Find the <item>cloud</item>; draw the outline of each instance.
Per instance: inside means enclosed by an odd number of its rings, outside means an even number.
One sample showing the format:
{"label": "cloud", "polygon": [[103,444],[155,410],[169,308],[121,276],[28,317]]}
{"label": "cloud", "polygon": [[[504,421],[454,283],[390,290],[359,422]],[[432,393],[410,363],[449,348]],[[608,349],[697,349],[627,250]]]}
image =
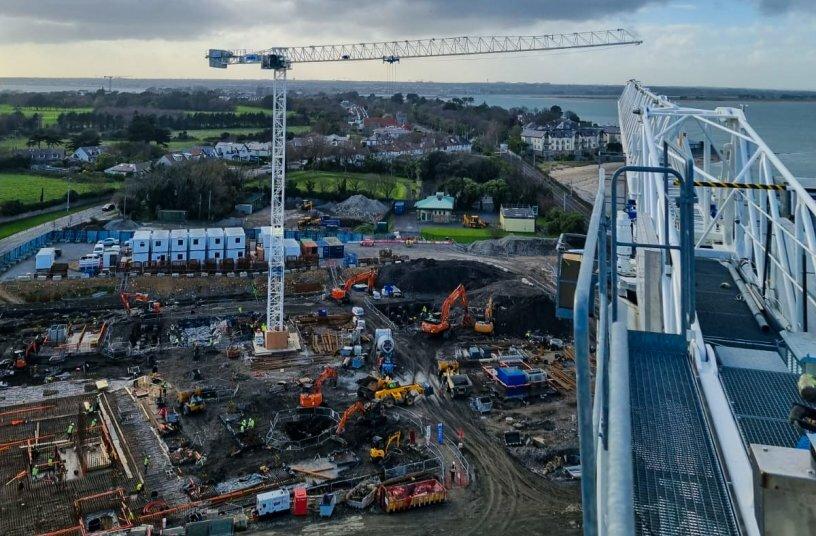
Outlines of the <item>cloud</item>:
{"label": "cloud", "polygon": [[816,1],[812,0],[759,0],[759,6],[761,11],[766,14],[771,15],[779,14],[794,11],[809,11],[816,12]]}
{"label": "cloud", "polygon": [[271,37],[289,33],[294,27],[311,42],[320,42],[323,35],[336,35],[341,31],[367,39],[377,35],[406,37],[507,30],[520,27],[536,27],[563,21],[573,22],[599,20],[612,16],[629,14],[651,4],[667,4],[667,0],[470,0],[266,0],[0,0],[0,43],[58,43],[91,41],[144,40],[190,41],[220,35],[265,29]]}

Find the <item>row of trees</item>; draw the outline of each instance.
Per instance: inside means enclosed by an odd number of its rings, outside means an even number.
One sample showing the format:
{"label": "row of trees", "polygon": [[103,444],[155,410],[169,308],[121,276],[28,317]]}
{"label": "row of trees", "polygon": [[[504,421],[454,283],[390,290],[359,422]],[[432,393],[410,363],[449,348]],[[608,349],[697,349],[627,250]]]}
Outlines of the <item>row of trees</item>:
{"label": "row of trees", "polygon": [[233,210],[243,187],[243,175],[239,172],[231,169],[222,161],[203,160],[156,168],[146,176],[130,178],[126,180],[124,188],[118,195],[118,206],[127,206],[127,213],[140,218],[151,219],[156,217],[158,210],[186,210],[190,218],[213,220],[229,215]]}

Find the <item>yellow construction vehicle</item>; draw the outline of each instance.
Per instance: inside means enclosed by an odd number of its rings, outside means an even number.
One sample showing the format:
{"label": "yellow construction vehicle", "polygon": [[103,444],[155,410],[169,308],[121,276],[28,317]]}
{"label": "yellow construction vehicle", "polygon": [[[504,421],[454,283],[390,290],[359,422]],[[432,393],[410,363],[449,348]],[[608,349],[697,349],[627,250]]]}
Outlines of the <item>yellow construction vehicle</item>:
{"label": "yellow construction vehicle", "polygon": [[397,404],[412,405],[416,400],[420,396],[425,394],[425,388],[415,383],[410,385],[390,387],[380,390],[374,393],[374,399],[381,402],[387,406]]}
{"label": "yellow construction vehicle", "polygon": [[448,359],[437,359],[437,373],[440,378],[444,376],[447,372],[457,373],[459,369],[460,365],[457,360],[452,358]]}
{"label": "yellow construction vehicle", "polygon": [[202,392],[199,388],[193,391],[181,391],[177,393],[177,398],[182,414],[187,415],[201,412],[206,408],[206,404],[202,396]]}
{"label": "yellow construction vehicle", "polygon": [[494,304],[493,303],[493,297],[491,296],[488,301],[484,313],[484,318],[476,321],[474,327],[475,332],[483,334],[491,334],[494,332],[493,311]]}
{"label": "yellow construction vehicle", "polygon": [[390,435],[384,446],[382,446],[382,438],[376,437],[374,439],[374,445],[370,449],[370,460],[380,462],[384,461],[386,457],[389,453],[392,446],[399,447],[401,440],[401,432],[398,431]]}
{"label": "yellow construction vehicle", "polygon": [[472,215],[464,214],[462,219],[463,227],[470,228],[479,229],[488,227],[488,222],[482,219],[477,215]]}

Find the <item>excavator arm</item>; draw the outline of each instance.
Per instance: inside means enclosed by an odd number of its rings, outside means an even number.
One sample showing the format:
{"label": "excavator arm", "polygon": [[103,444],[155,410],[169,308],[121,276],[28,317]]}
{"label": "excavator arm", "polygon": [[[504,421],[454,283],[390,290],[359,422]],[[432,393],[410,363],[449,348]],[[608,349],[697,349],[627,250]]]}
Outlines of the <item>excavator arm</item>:
{"label": "excavator arm", "polygon": [[304,408],[313,408],[321,406],[323,403],[323,395],[322,391],[323,385],[329,378],[337,378],[338,375],[337,370],[332,367],[326,367],[321,373],[312,385],[311,392],[302,393],[300,396],[300,405]]}
{"label": "excavator arm", "polygon": [[351,417],[358,413],[364,413],[368,408],[367,404],[361,401],[357,401],[345,410],[336,428],[335,434],[339,435],[343,433]]}
{"label": "excavator arm", "polygon": [[377,272],[376,270],[369,270],[369,271],[356,274],[348,279],[339,287],[332,289],[331,294],[331,298],[335,301],[339,303],[348,301],[348,292],[353,286],[359,283],[365,282],[368,287],[368,291],[371,292],[376,284]]}
{"label": "excavator arm", "polygon": [[421,325],[422,331],[429,334],[436,335],[446,332],[451,327],[449,319],[451,308],[457,304],[463,308],[464,312],[463,324],[468,325],[472,323],[468,310],[468,299],[464,285],[459,284],[444,301],[441,308],[440,318],[438,322],[423,321]]}

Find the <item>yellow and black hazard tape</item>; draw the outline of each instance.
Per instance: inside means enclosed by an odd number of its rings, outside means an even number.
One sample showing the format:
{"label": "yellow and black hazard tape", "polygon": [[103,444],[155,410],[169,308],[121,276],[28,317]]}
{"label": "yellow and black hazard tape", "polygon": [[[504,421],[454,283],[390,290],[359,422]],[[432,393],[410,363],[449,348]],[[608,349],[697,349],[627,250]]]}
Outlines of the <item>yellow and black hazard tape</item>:
{"label": "yellow and black hazard tape", "polygon": [[[694,186],[697,187],[724,188],[749,189],[756,190],[769,190],[782,191],[787,189],[786,185],[778,184],[770,184],[740,183],[713,181],[694,181]],[[680,181],[675,180],[673,184],[679,185]]]}

